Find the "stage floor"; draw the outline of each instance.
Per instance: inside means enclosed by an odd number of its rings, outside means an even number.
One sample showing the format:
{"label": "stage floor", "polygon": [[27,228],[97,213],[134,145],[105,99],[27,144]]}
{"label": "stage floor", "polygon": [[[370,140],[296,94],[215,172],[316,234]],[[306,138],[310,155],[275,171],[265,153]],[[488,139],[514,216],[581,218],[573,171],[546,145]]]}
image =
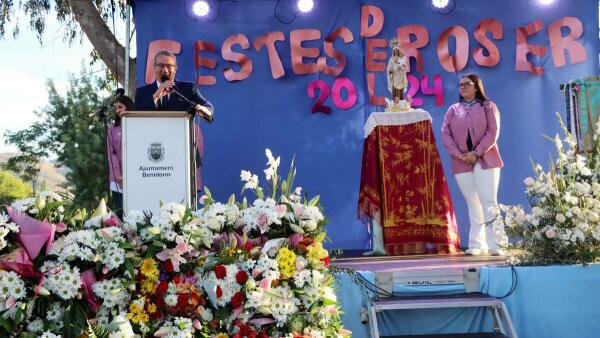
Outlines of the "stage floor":
{"label": "stage floor", "polygon": [[461,254],[456,255],[421,255],[399,256],[354,257],[338,257],[334,259],[333,264],[340,267],[353,269],[360,271],[385,272],[405,272],[429,270],[452,270],[488,266],[494,266],[503,265],[506,261],[507,257],[491,256],[472,256]]}

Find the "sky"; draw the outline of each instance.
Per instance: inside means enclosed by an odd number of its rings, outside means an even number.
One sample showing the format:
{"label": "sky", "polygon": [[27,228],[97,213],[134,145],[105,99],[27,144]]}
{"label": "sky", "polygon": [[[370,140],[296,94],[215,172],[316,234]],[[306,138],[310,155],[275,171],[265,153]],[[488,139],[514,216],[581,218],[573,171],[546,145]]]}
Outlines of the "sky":
{"label": "sky", "polygon": [[[66,90],[70,73],[79,76],[83,63],[89,69],[91,45],[85,36],[82,44],[77,42],[70,46],[62,40],[63,28],[53,15],[48,15],[47,28],[41,45],[34,33],[25,25],[21,26],[21,32],[15,40],[12,36],[12,26],[8,26],[6,30],[7,34],[0,42],[0,53],[1,57],[0,70],[3,79],[0,83],[0,153],[9,152],[16,152],[16,148],[5,144],[5,139],[4,135],[7,130],[16,131],[26,128],[37,119],[34,111],[40,111],[48,102],[46,83],[48,79],[52,79],[59,92],[64,95]],[[102,70],[105,66],[101,63],[97,63],[90,69],[90,73]],[[124,36],[124,24],[117,26],[117,32]],[[19,22],[27,22],[25,18]]]}

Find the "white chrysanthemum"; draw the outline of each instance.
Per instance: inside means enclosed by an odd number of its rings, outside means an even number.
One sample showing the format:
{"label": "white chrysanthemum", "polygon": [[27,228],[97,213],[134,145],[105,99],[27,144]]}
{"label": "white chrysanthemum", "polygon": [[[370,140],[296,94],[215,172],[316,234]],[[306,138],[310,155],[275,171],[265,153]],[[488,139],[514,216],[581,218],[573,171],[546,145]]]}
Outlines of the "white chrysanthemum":
{"label": "white chrysanthemum", "polygon": [[103,223],[107,221],[115,215],[111,212],[102,215],[94,216],[90,217],[89,219],[84,222],[84,228],[99,228],[102,224]]}
{"label": "white chrysanthemum", "polygon": [[25,297],[26,293],[25,284],[19,275],[12,271],[6,271],[0,270],[0,299],[5,298],[11,297],[15,300],[19,300]]}
{"label": "white chrysanthemum", "polygon": [[124,219],[124,222],[132,226],[134,226],[138,224],[144,224],[145,222],[145,216],[143,212],[138,210],[131,210],[127,212],[127,214]]}
{"label": "white chrysanthemum", "polygon": [[65,300],[74,298],[77,294],[82,283],[81,279],[81,275],[78,268],[69,266],[67,263],[61,263],[49,260],[44,263],[39,271],[46,273],[42,286],[55,295]]}
{"label": "white chrysanthemum", "polygon": [[35,202],[35,198],[30,197],[25,199],[14,201],[16,202],[11,203],[11,208],[12,208],[19,212],[26,212]]}
{"label": "white chrysanthemum", "polygon": [[171,321],[165,322],[162,327],[161,326],[155,335],[160,335],[161,337],[174,338],[193,338],[194,334],[194,330],[193,325],[191,319],[187,318],[180,317],[176,317]]}
{"label": "white chrysanthemum", "polygon": [[298,271],[296,272],[293,277],[294,279],[294,283],[297,288],[303,288],[306,283],[310,280],[311,276],[311,271],[308,269],[304,269],[306,270]]}
{"label": "white chrysanthemum", "polygon": [[281,286],[272,289],[270,292],[276,300],[272,301],[270,308],[273,318],[277,320],[277,326],[281,327],[285,325],[290,316],[294,314],[299,310],[297,306],[300,302],[294,295],[292,291],[287,287]]}
{"label": "white chrysanthemum", "polygon": [[27,328],[28,331],[36,333],[40,333],[43,332],[44,327],[42,319],[37,318],[34,320],[32,320],[28,323]]}
{"label": "white chrysanthemum", "polygon": [[259,259],[257,262],[256,267],[257,268],[259,272],[264,272],[269,270],[278,271],[278,264],[276,260],[274,259],[269,258],[268,256],[263,254]]}
{"label": "white chrysanthemum", "polygon": [[92,289],[96,295],[102,299],[104,307],[109,308],[118,307],[121,311],[126,306],[130,298],[130,296],[127,290],[123,284],[124,280],[120,278],[113,278],[94,283]]}
{"label": "white chrysanthemum", "polygon": [[81,230],[69,233],[66,237],[61,237],[56,241],[54,242],[50,252],[51,255],[56,255],[61,262],[69,262],[77,259],[92,262],[95,260],[96,254],[102,243],[101,237],[97,236],[95,230]]}
{"label": "white chrysanthemum", "polygon": [[54,302],[50,307],[46,315],[46,320],[55,322],[59,322],[61,320],[62,316],[63,310],[59,302]]}
{"label": "white chrysanthemum", "polygon": [[38,338],[62,338],[62,336],[61,335],[57,335],[52,333],[48,331],[46,331]]}
{"label": "white chrysanthemum", "polygon": [[10,219],[8,215],[3,212],[0,212],[0,228],[4,228],[3,227],[12,232],[18,233],[19,231],[19,227],[16,223],[10,222]]}
{"label": "white chrysanthemum", "polygon": [[100,257],[101,262],[110,270],[118,269],[124,262],[125,258],[125,250],[119,247],[119,244],[115,242],[110,242],[105,245],[103,245],[102,250]]}
{"label": "white chrysanthemum", "polygon": [[173,306],[177,305],[178,300],[178,296],[175,294],[168,294],[165,298],[165,303],[169,306]]}

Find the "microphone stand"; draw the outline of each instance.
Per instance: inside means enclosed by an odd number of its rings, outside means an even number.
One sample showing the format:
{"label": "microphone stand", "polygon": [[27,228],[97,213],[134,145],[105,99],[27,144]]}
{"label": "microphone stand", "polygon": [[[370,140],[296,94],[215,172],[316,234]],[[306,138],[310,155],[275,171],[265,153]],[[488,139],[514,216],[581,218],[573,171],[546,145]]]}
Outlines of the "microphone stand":
{"label": "microphone stand", "polygon": [[103,128],[102,128],[104,144],[105,163],[107,179],[108,189],[108,196],[111,203],[112,201],[112,192],[110,189],[110,172],[112,171],[112,167],[110,166],[109,159],[110,154],[109,154],[108,131],[108,117],[106,113],[108,106],[102,106],[96,111],[98,119],[102,122]]}
{"label": "microphone stand", "polygon": [[[190,100],[179,92],[176,88],[175,86],[171,88],[172,92],[176,94],[181,98],[187,102],[189,105],[190,103],[190,108],[188,109],[188,113],[194,115],[196,114],[196,108],[195,110],[196,105],[200,105],[199,104],[195,102]],[[211,123],[214,121],[214,117],[212,115],[202,114],[198,114],[201,116],[208,122]]]}
{"label": "microphone stand", "polygon": [[[197,177],[198,165],[197,161],[200,161],[200,167],[202,164],[202,160],[197,148],[196,129],[196,123],[195,121],[196,115],[203,117],[208,123],[212,123],[214,121],[214,117],[205,113],[201,114],[197,114],[196,109],[196,105],[201,105],[189,99],[178,91],[176,85],[170,88],[170,91],[181,98],[190,105],[187,111],[192,117],[191,122],[189,125],[190,131],[190,142],[194,152],[190,152],[190,162],[193,168],[191,171],[191,184],[192,190],[190,199],[194,201],[192,206],[193,210],[196,210],[198,206],[198,196]],[[167,79],[161,79],[163,83]]]}

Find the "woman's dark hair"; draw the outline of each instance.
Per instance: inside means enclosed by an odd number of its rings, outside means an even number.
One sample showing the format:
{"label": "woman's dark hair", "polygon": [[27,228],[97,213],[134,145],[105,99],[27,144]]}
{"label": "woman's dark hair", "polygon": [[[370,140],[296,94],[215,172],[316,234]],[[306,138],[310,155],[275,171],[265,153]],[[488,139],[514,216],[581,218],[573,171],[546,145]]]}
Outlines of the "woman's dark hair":
{"label": "woman's dark hair", "polygon": [[[124,91],[121,89],[119,89],[115,92],[117,93],[117,97],[115,98],[114,103],[120,103],[126,106],[126,110],[129,111],[133,110],[134,105],[132,100],[128,96],[124,95]],[[117,114],[115,114],[115,126],[119,126],[121,122],[121,117]]]}
{"label": "woman's dark hair", "polygon": [[[475,97],[475,98],[483,103],[484,102],[489,101],[489,99],[486,94],[485,91],[481,78],[477,75],[472,73],[465,75],[461,77],[461,81],[464,78],[469,78],[474,84],[476,90]],[[460,101],[464,100],[459,90],[459,101]]]}

